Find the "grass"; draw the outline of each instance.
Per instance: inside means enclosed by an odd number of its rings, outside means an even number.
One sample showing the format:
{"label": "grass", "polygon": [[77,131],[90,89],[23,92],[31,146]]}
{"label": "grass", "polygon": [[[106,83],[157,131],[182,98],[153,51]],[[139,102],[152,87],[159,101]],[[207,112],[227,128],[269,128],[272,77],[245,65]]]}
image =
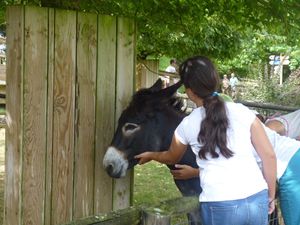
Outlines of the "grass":
{"label": "grass", "polygon": [[168,168],[164,165],[156,162],[151,162],[144,165],[135,167],[134,176],[134,186],[133,201],[133,205],[153,206],[158,203],[165,200],[181,196],[181,195],[176,186],[170,173]]}
{"label": "grass", "polygon": [[1,108],[0,106],[0,115],[5,115],[6,113],[6,112],[5,108]]}
{"label": "grass", "polygon": [[[181,197],[181,193],[178,190],[168,169],[165,165],[153,161],[141,166],[136,166],[134,170],[134,184],[133,201],[133,205],[147,207],[152,207],[157,206],[160,202],[176,198]],[[171,220],[171,224],[178,225],[187,225],[188,223],[187,218],[185,214],[181,214],[176,216],[172,216]]]}

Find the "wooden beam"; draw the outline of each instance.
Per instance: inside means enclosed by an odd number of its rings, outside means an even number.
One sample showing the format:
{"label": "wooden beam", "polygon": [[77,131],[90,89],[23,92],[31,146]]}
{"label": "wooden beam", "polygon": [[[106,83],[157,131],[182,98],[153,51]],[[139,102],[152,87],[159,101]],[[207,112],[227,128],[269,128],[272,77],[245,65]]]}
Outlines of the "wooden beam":
{"label": "wooden beam", "polygon": [[110,213],[97,215],[84,218],[65,224],[66,225],[136,225],[140,224],[141,220],[141,210],[137,208],[133,207],[128,208],[111,212]]}

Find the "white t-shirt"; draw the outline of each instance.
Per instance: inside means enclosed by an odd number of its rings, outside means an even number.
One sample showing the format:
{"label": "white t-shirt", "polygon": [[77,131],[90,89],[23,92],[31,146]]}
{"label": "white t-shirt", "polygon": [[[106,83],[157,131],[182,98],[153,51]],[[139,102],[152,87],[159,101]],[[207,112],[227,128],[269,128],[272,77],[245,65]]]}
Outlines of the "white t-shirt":
{"label": "white t-shirt", "polygon": [[195,154],[200,173],[200,180],[203,191],[199,197],[200,202],[215,201],[220,201],[242,199],[252,195],[267,188],[267,184],[264,178],[253,154],[254,148],[251,142],[251,135],[250,128],[255,118],[255,114],[246,107],[240,104],[229,102],[225,103],[229,120],[229,127],[227,130],[227,145],[230,150],[234,152],[234,156],[228,159],[227,159],[220,154],[218,158],[213,158],[209,155],[207,155],[207,160],[200,159],[198,155],[201,145],[197,140],[201,122],[205,117],[205,109],[202,107],[197,108],[181,122],[175,131],[176,138],[183,144],[191,146],[192,150]]}
{"label": "white t-shirt", "polygon": [[286,132],[286,136],[293,138],[299,138],[300,134],[300,109],[293,112],[277,117],[267,120],[266,123],[269,121],[275,120],[279,121],[284,125]]}
{"label": "white t-shirt", "polygon": [[[285,171],[287,167],[290,160],[294,155],[300,148],[300,141],[295,141],[297,140],[288,137],[279,135],[278,133],[265,126],[264,127],[267,135],[274,149],[275,155],[276,153],[277,163],[277,179],[279,180]],[[258,153],[254,152],[255,157],[257,158],[257,162],[261,165],[261,160],[257,154]]]}
{"label": "white t-shirt", "polygon": [[166,68],[166,70],[164,71],[171,73],[176,73],[176,68],[174,66],[170,65]]}
{"label": "white t-shirt", "polygon": [[233,87],[234,87],[238,84],[238,80],[237,77],[231,77],[229,81],[230,82],[230,86]]}

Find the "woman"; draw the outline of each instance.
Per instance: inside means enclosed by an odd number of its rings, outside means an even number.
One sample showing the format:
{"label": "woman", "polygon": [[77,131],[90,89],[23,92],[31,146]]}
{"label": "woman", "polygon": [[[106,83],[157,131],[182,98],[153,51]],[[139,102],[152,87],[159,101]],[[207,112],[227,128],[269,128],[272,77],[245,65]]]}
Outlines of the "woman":
{"label": "woman", "polygon": [[[280,135],[272,129],[265,127],[266,132],[269,139],[274,149],[277,159],[277,169],[278,189],[280,205],[281,210],[285,225],[300,225],[300,197],[299,193],[300,187],[300,142],[290,138]],[[199,175],[199,170],[194,168],[187,165],[179,165],[175,164],[176,170],[171,170],[174,179],[187,179],[192,178]],[[257,155],[255,151],[254,154],[257,158],[257,161],[260,165],[261,161]]]}
{"label": "woman", "polygon": [[228,79],[226,74],[223,75],[222,86],[222,93],[226,94],[227,96],[229,93],[230,82],[229,79]]}
{"label": "woman", "polygon": [[[139,160],[139,164],[143,164],[152,160],[167,164],[173,164],[178,161],[186,150],[189,144],[197,158],[201,186],[203,190],[199,197],[201,204],[200,208],[204,225],[244,224],[263,225],[268,224],[268,214],[274,210],[274,204],[276,180],[276,158],[271,145],[260,122],[250,110],[242,105],[230,102],[226,103],[219,98],[216,92],[219,82],[218,75],[211,61],[207,57],[198,56],[187,59],[180,67],[179,72],[188,96],[198,107],[182,121],[175,131],[169,150],[161,152],[145,152],[135,157]],[[263,163],[263,176],[256,162],[253,151],[257,152]]]}
{"label": "woman", "polygon": [[265,123],[267,127],[268,127],[273,130],[274,130],[281,135],[296,139],[296,140],[300,140],[300,109],[293,112],[275,117],[267,119]]}

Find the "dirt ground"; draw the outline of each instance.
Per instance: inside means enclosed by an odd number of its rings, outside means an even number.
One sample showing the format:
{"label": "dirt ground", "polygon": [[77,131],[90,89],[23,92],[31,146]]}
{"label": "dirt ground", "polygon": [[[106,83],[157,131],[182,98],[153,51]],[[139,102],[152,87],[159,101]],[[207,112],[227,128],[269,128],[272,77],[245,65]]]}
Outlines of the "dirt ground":
{"label": "dirt ground", "polygon": [[3,216],[4,208],[3,210],[4,200],[4,182],[5,164],[5,130],[4,128],[0,128],[0,224],[3,224]]}

